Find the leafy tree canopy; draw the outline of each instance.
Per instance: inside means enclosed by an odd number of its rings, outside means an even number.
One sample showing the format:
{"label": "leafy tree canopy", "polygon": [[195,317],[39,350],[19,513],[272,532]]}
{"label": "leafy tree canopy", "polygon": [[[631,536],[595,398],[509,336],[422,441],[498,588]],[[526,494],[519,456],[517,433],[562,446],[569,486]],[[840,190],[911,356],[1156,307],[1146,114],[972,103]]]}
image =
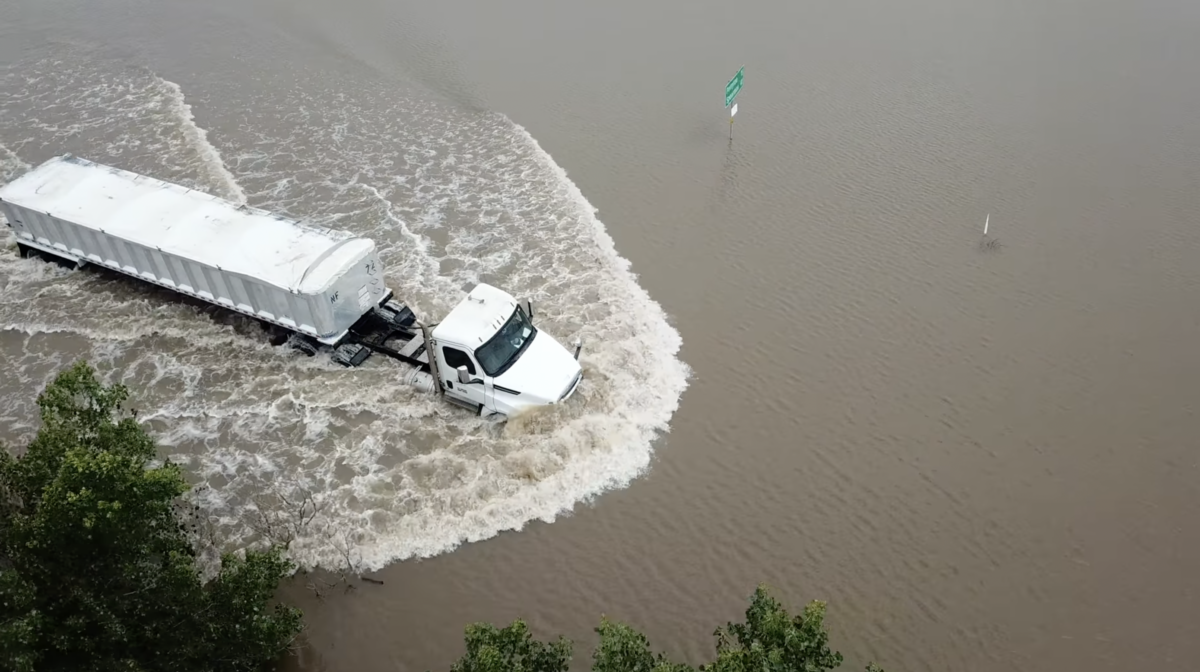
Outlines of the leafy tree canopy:
{"label": "leafy tree canopy", "polygon": [[278,550],[223,556],[219,574],[203,583],[192,539],[180,515],[181,498],[189,489],[177,464],[153,466],[157,452],[154,441],[122,406],[129,396],[125,386],[102,386],[91,367],[81,362],[57,376],[38,399],[43,427],[18,458],[0,449],[0,668],[25,672],[48,670],[146,671],[255,670],[281,656],[302,627],[298,609],[268,605],[280,580],[294,569]]}
{"label": "leafy tree canopy", "polygon": [[[601,638],[592,658],[592,672],[823,672],[841,667],[843,655],[830,649],[824,625],[825,604],[817,601],[808,604],[800,615],[793,616],[771,595],[765,586],[759,586],[753,594],[743,622],[729,624],[716,630],[716,660],[698,668],[668,660],[662,653],[653,653],[646,637],[627,625],[604,619],[596,630]],[[561,637],[553,642],[538,642],[523,621],[518,620],[504,629],[485,624],[470,625],[466,632],[467,653],[452,667],[452,672],[568,672],[571,656],[571,643]],[[866,672],[884,672],[878,666],[869,664]]]}

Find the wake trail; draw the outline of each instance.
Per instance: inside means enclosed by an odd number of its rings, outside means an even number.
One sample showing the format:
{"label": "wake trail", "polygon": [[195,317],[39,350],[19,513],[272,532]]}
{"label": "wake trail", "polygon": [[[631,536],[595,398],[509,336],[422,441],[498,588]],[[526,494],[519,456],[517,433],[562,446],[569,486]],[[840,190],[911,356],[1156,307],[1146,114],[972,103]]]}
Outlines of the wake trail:
{"label": "wake trail", "polygon": [[186,101],[182,88],[174,82],[155,76],[155,78],[167,91],[169,109],[175,114],[182,127],[185,138],[201,158],[203,168],[209,178],[224,192],[223,196],[241,205],[247,204],[247,196],[235,177],[227,168],[218,150],[208,139],[208,132],[196,123],[191,105]]}
{"label": "wake trail", "polygon": [[22,160],[18,155],[0,142],[0,185],[11,181],[21,174],[29,170],[31,166]]}
{"label": "wake trail", "polygon": [[[536,303],[539,323],[558,339],[583,338],[585,376],[572,403],[515,417],[499,428],[403,384],[396,369],[382,362],[348,372],[329,361],[270,346],[252,321],[184,303],[124,281],[0,253],[0,369],[12,373],[0,390],[0,433],[29,438],[37,393],[57,370],[82,354],[131,388],[165,455],[182,465],[198,488],[193,493],[229,551],[261,543],[258,521],[292,515],[287,503],[311,499],[319,508],[288,549],[300,567],[376,569],[405,558],[428,557],[540,520],[548,521],[645,473],[687,386],[692,371],[679,358],[682,338],[663,309],[646,291],[578,186],[526,130],[499,113],[465,113],[367,81],[339,79],[325,83],[275,70],[250,99],[238,87],[210,81],[197,94],[142,68],[75,58],[0,71],[0,135],[29,159],[70,152],[246,203],[297,216],[377,241],[393,288],[413,309],[444,316],[477,282],[489,282]],[[0,145],[0,178],[29,169],[22,159]],[[195,101],[221,101],[210,111]]]}

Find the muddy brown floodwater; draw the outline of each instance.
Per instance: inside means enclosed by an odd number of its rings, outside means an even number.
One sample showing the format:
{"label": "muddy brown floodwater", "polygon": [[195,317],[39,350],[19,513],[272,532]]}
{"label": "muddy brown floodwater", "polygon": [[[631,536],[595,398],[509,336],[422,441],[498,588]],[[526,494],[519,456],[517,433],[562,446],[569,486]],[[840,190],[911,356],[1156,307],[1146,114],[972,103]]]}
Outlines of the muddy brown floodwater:
{"label": "muddy brown floodwater", "polygon": [[[633,623],[674,656],[699,663],[712,651],[712,628],[739,615],[756,582],[769,581],[790,605],[825,598],[834,642],[855,669],[872,658],[893,671],[1193,670],[1200,650],[1200,469],[1200,317],[1200,86],[1199,6],[1177,0],[916,0],[912,2],[519,2],[370,0],[0,1],[0,180],[65,151],[354,231],[378,241],[395,291],[427,315],[445,312],[473,282],[488,281],[534,300],[543,327],[565,341],[584,336],[587,379],[568,409],[506,427],[493,427],[404,388],[386,361],[353,373],[268,346],[254,325],[112,278],[17,259],[9,239],[0,254],[0,438],[19,442],[34,429],[36,391],[77,355],[134,387],[140,409],[168,453],[186,464],[219,531],[232,547],[256,541],[248,519],[279,496],[312,496],[322,509],[293,550],[305,566],[334,568],[348,560],[382,582],[316,599],[300,579],[284,592],[307,609],[309,646],[294,667],[329,671],[446,669],[461,652],[464,625],[524,617],[541,634],[576,638],[581,669],[601,613]],[[742,64],[747,73],[731,142],[722,87]]]}

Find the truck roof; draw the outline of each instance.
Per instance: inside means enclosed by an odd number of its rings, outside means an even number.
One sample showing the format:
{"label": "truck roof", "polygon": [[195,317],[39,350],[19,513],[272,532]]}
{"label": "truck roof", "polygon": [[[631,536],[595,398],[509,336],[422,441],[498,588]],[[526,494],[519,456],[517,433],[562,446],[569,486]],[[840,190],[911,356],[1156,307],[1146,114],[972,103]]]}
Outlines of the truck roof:
{"label": "truck roof", "polygon": [[510,318],[518,303],[509,293],[487,284],[480,282],[436,327],[438,341],[446,341],[474,349],[486,342]]}
{"label": "truck roof", "polygon": [[1,200],[215,267],[252,277],[279,287],[308,293],[321,291],[375,244],[370,240],[293,220],[150,177],[66,155],[49,160],[0,189]]}

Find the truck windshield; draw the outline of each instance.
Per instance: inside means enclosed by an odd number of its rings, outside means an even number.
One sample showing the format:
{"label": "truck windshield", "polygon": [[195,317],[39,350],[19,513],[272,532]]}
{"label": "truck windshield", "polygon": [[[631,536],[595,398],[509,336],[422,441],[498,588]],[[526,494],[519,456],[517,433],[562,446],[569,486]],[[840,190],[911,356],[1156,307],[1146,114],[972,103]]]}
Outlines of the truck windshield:
{"label": "truck windshield", "polygon": [[488,375],[494,377],[503,373],[514,363],[536,335],[537,331],[519,305],[513,314],[488,342],[476,349],[476,356],[481,366]]}

